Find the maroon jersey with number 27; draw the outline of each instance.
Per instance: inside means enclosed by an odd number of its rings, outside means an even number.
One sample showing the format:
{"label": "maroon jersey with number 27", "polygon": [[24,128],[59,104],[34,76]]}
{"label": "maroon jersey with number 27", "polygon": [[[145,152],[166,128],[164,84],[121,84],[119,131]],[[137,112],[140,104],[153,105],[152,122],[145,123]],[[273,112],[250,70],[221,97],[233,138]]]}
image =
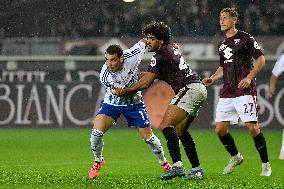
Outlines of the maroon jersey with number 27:
{"label": "maroon jersey with number 27", "polygon": [[253,58],[256,59],[263,54],[258,44],[252,36],[247,33],[242,31],[239,31],[233,36],[225,39],[219,43],[218,48],[220,59],[220,64],[223,68],[223,81],[224,83],[223,88],[220,93],[220,98],[232,98],[240,96],[249,95],[256,95],[256,85],[255,80],[252,80],[250,87],[245,89],[238,89],[238,83],[249,74],[253,67]]}

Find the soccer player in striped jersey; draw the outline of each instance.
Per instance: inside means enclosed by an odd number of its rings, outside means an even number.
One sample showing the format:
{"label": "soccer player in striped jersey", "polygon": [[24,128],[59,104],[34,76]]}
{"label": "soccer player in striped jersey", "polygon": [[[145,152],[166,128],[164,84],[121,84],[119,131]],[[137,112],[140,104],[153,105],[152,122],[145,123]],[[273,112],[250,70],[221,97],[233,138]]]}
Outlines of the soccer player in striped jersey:
{"label": "soccer player in striped jersey", "polygon": [[105,63],[102,68],[100,75],[100,82],[105,86],[106,91],[103,103],[98,111],[93,124],[90,141],[92,150],[94,154],[94,162],[89,172],[89,178],[93,179],[97,177],[101,168],[106,163],[102,154],[104,144],[103,139],[104,134],[108,129],[114,125],[118,118],[122,115],[126,118],[128,125],[138,128],[139,132],[154,154],[158,159],[160,164],[165,172],[171,171],[171,166],[165,157],[163,148],[159,139],[154,134],[151,128],[147,112],[142,97],[140,90],[125,97],[119,97],[111,93],[112,88],[122,88],[131,86],[134,83],[138,81],[138,67],[141,61],[145,51],[146,40],[142,39],[132,47],[124,51],[122,49],[119,45],[111,45],[106,49],[105,56]]}
{"label": "soccer player in striped jersey", "polygon": [[[238,19],[238,14],[235,8],[223,8],[220,13],[220,24],[221,30],[225,35],[225,39],[221,41],[218,47],[220,59],[220,65],[214,74],[209,78],[202,79],[207,86],[213,84],[215,80],[223,79],[224,85],[220,93],[220,97],[217,105],[215,121],[216,123],[216,127],[215,131],[223,145],[230,154],[231,158],[228,164],[224,169],[223,174],[228,174],[232,172],[236,166],[243,162],[243,157],[238,150],[235,144],[234,140],[229,131],[230,124],[238,124],[239,117],[245,124],[253,138],[256,147],[262,162],[262,169],[261,176],[270,176],[272,172],[269,162],[265,138],[259,128],[258,119],[256,96],[257,95],[255,78],[262,69],[265,63],[265,58],[263,53],[258,44],[252,36],[245,32],[237,30],[235,27]],[[251,61],[255,58],[255,64]]]}

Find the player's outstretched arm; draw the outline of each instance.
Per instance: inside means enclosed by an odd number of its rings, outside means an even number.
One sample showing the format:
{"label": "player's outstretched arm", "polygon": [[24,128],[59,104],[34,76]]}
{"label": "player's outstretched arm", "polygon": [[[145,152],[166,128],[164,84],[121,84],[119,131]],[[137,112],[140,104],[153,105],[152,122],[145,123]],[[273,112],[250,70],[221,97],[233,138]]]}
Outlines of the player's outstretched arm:
{"label": "player's outstretched arm", "polygon": [[136,83],[129,87],[123,88],[117,88],[113,90],[112,91],[113,94],[119,96],[126,96],[130,94],[132,94],[140,90],[147,88],[153,83],[157,76],[157,74],[150,72],[145,72],[142,78]]}
{"label": "player's outstretched arm", "polygon": [[264,67],[265,63],[265,58],[262,54],[261,56],[259,56],[256,60],[254,67],[246,77],[239,82],[238,87],[239,88],[243,88],[241,89],[248,88],[250,86],[251,82],[262,69]]}
{"label": "player's outstretched arm", "polygon": [[206,86],[210,86],[211,85],[217,80],[221,79],[223,76],[223,67],[220,66],[213,75],[208,78],[204,78],[202,81]]}
{"label": "player's outstretched arm", "polygon": [[146,72],[140,72],[138,75],[138,80],[139,80],[143,77]]}

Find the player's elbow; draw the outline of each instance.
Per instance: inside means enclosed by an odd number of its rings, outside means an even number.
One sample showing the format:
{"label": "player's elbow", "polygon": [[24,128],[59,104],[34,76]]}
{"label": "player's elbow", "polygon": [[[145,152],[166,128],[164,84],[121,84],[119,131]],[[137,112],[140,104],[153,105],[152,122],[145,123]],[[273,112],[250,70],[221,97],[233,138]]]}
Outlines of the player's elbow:
{"label": "player's elbow", "polygon": [[265,59],[264,55],[262,55],[258,58],[261,66],[262,67],[266,66],[265,65]]}
{"label": "player's elbow", "polygon": [[262,70],[262,69],[265,65],[265,57],[262,55],[260,56],[256,59],[256,64],[255,65],[259,71]]}

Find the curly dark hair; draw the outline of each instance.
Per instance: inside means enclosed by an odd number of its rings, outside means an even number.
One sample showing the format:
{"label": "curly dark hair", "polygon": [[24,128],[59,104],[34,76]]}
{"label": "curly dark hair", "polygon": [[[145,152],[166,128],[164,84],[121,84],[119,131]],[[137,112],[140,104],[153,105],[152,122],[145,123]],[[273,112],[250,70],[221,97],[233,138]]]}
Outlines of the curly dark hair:
{"label": "curly dark hair", "polygon": [[165,45],[170,43],[171,31],[170,27],[163,22],[159,22],[155,21],[146,25],[143,29],[143,34],[146,35],[150,34],[155,36],[158,40],[163,40]]}
{"label": "curly dark hair", "polygon": [[114,44],[111,45],[110,44],[106,50],[106,54],[107,53],[111,55],[115,55],[115,54],[119,57],[121,57],[123,54],[123,50],[120,45]]}

